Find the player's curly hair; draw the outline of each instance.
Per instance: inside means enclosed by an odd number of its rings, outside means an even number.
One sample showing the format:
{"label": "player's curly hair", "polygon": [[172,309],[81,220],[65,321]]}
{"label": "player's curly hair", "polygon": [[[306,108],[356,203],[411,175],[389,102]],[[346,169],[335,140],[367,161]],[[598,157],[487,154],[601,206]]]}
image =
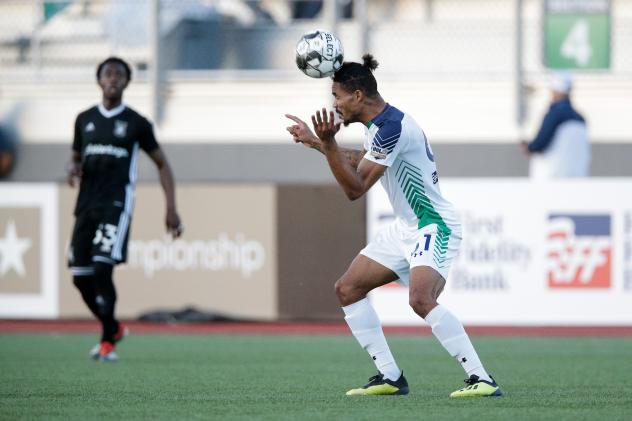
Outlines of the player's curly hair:
{"label": "player's curly hair", "polygon": [[122,65],[124,67],[127,77],[128,82],[131,81],[132,71],[130,65],[125,61],[118,57],[112,56],[107,58],[99,64],[96,71],[96,77],[98,82],[101,72],[105,65],[109,63],[114,63]]}
{"label": "player's curly hair", "polygon": [[360,90],[369,97],[373,97],[378,94],[377,86],[377,82],[372,72],[378,67],[378,63],[371,54],[366,54],[362,56],[363,63],[351,62],[344,62],[340,69],[336,71],[333,77],[333,81],[339,83],[346,90],[351,92]]}

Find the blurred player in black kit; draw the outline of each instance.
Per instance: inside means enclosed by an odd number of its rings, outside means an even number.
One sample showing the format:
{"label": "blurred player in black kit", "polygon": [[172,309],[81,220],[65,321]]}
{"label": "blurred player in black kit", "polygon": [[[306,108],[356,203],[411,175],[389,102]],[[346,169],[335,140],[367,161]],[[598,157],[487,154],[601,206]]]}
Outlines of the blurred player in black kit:
{"label": "blurred player in black kit", "polygon": [[122,102],[123,92],[131,80],[131,68],[124,60],[111,56],[98,65],[96,75],[98,84],[102,91],[102,102],[77,115],[70,163],[68,169],[68,182],[72,187],[80,179],[79,192],[74,212],[75,222],[67,261],[73,275],[73,282],[80,292],[85,303],[102,325],[101,342],[90,351],[90,357],[96,360],[107,361],[117,361],[116,345],[127,333],[126,327],[115,319],[116,292],[112,275],[114,266],[126,261],[127,245],[133,206],[139,148],[145,151],[156,165],[166,200],[166,228],[174,238],[182,233],[183,227],[176,209],[174,180],[170,166],[154,136],[152,125],[142,116]]}

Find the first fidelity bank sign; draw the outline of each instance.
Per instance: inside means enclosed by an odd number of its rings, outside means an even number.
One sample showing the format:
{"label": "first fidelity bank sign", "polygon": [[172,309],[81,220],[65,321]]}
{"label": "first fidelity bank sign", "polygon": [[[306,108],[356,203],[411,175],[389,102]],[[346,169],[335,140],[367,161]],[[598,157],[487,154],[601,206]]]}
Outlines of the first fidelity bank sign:
{"label": "first fidelity bank sign", "polygon": [[[449,179],[442,182],[442,192],[457,208],[461,215],[463,239],[458,257],[454,260],[444,291],[439,301],[456,312],[465,325],[628,325],[632,323],[632,201],[626,193],[632,189],[631,180],[611,178],[562,180],[538,183],[527,179]],[[421,322],[407,305],[408,291],[402,288],[379,288],[371,295],[375,306],[385,324],[413,324]],[[376,189],[370,193],[369,224],[372,233],[393,214],[383,190]],[[590,311],[585,310],[590,302]]]}

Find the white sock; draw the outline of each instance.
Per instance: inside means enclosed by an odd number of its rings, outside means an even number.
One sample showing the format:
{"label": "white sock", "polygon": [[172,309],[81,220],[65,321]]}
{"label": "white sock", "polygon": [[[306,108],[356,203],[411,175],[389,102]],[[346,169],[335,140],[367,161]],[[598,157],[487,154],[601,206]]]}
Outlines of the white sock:
{"label": "white sock", "polygon": [[467,373],[468,377],[473,374],[478,376],[482,380],[491,381],[491,379],[485,370],[468,336],[459,320],[454,315],[441,305],[438,305],[426,315],[425,321],[430,325],[435,336],[451,356],[455,357]]}
{"label": "white sock", "polygon": [[358,302],[349,305],[342,308],[345,314],[345,319],[351,331],[360,344],[369,354],[373,360],[377,368],[387,379],[395,381],[401,376],[401,371],[397,365],[386,341],[379,318],[366,297]]}

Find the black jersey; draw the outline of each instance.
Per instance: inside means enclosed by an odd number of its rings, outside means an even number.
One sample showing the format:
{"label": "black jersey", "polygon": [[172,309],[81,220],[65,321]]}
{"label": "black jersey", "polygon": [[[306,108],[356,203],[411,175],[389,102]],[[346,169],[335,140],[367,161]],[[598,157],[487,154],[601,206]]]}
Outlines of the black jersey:
{"label": "black jersey", "polygon": [[148,120],[130,108],[123,105],[108,111],[100,104],[81,113],[76,117],[74,139],[72,148],[81,154],[82,175],[79,193],[75,209],[75,215],[92,208],[104,206],[111,206],[124,208],[130,211],[133,204],[134,185],[136,180],[138,150],[140,148],[149,153],[159,147],[154,135],[152,127]]}

